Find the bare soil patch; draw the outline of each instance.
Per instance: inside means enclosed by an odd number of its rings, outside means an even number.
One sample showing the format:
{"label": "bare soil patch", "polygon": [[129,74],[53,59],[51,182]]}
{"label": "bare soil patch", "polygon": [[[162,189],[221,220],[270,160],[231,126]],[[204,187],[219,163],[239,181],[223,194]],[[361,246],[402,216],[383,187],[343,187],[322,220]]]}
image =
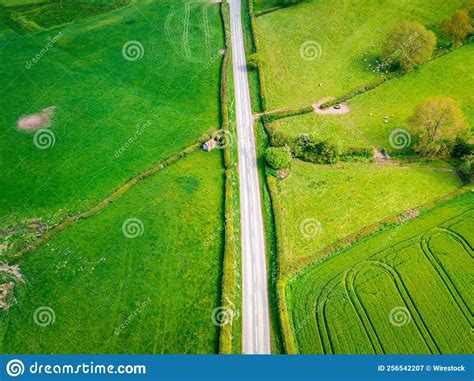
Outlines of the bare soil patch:
{"label": "bare soil patch", "polygon": [[51,123],[51,118],[53,115],[56,107],[54,106],[43,109],[40,113],[22,116],[17,123],[17,128],[21,130],[35,130],[50,127]]}
{"label": "bare soil patch", "polygon": [[320,106],[326,102],[331,101],[335,99],[334,97],[326,97],[321,99],[317,102],[318,103],[313,104],[314,110],[315,108],[315,113],[322,115],[339,115],[348,113],[350,110],[348,104],[344,102],[339,104],[340,108],[335,108],[335,106],[326,109],[322,109]]}

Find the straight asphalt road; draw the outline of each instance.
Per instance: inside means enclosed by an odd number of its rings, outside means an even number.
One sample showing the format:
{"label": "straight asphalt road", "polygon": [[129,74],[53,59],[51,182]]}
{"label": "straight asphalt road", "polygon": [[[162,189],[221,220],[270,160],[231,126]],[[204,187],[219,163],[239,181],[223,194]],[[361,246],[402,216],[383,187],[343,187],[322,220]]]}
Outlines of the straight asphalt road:
{"label": "straight asphalt road", "polygon": [[233,69],[235,88],[237,133],[238,137],[238,150],[240,185],[242,256],[243,288],[242,302],[243,318],[243,354],[271,354],[270,340],[265,242],[256,154],[256,149],[245,53],[241,9],[241,0],[230,0]]}

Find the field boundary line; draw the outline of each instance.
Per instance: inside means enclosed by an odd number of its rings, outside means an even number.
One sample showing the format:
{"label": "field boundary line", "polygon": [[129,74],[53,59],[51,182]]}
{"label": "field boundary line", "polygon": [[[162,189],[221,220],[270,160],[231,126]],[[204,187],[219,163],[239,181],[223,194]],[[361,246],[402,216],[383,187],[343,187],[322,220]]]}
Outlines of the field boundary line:
{"label": "field boundary line", "polygon": [[299,274],[307,267],[313,264],[326,259],[362,240],[369,237],[374,234],[380,232],[385,228],[392,226],[398,226],[403,224],[403,221],[397,221],[407,212],[414,209],[419,209],[422,214],[436,207],[438,203],[451,200],[463,194],[474,190],[474,185],[466,185],[446,194],[432,200],[407,209],[395,215],[389,216],[375,223],[363,227],[356,232],[348,235],[340,239],[320,250],[312,254],[300,258],[296,258],[288,260],[287,274],[289,278]]}
{"label": "field boundary line", "polygon": [[[239,348],[238,344],[233,342],[235,337],[240,335],[234,335],[236,320],[241,318],[240,306],[237,306],[237,291],[238,277],[237,250],[234,213],[236,201],[234,184],[238,175],[233,165],[233,159],[232,144],[228,144],[224,149],[225,182],[224,213],[225,224],[224,235],[224,251],[222,264],[221,297],[221,305],[224,310],[228,312],[228,319],[224,325],[220,327],[219,340],[219,354],[228,354],[237,353],[234,346],[235,344]],[[221,128],[225,131],[230,131],[230,113],[232,110],[229,101],[229,74],[231,59],[231,48],[230,29],[227,8],[227,0],[222,0],[220,5],[222,22],[224,27],[224,40],[225,50],[221,65],[220,107],[221,111]]]}
{"label": "field boundary line", "polygon": [[14,260],[22,258],[26,254],[34,251],[44,244],[55,235],[68,227],[81,220],[86,219],[95,215],[99,212],[106,209],[110,204],[116,201],[136,185],[142,181],[154,175],[178,161],[182,158],[199,149],[200,143],[196,143],[167,158],[161,160],[142,172],[132,177],[116,189],[108,196],[102,200],[95,206],[85,211],[72,216],[67,216],[50,228],[46,230],[44,234],[30,245],[20,250],[15,254],[10,255],[9,258]]}

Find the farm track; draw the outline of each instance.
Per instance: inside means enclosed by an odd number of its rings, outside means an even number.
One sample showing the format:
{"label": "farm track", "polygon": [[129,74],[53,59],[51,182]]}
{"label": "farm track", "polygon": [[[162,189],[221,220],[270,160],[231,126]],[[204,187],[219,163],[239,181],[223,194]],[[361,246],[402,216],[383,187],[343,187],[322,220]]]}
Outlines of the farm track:
{"label": "farm track", "polygon": [[203,8],[202,11],[203,27],[204,31],[204,35],[206,50],[208,54],[208,56],[211,56],[211,32],[209,24],[209,13],[208,15],[209,9],[210,4],[206,4]]}
{"label": "farm track", "polygon": [[[376,332],[367,310],[361,301],[355,290],[355,279],[359,273],[373,266],[381,270],[390,277],[399,294],[405,305],[408,309],[413,320],[430,353],[435,354],[441,353],[425,323],[403,281],[399,273],[394,269],[383,262],[371,260],[373,261],[362,262],[356,266],[351,270],[346,278],[345,286],[352,302],[355,308],[362,308],[358,312],[359,316],[364,316],[364,320],[368,320],[370,325],[362,324],[371,338],[372,343],[379,343],[374,346],[378,348],[378,344],[384,355],[386,352],[382,343]],[[367,330],[368,326],[371,329]]]}
{"label": "farm track", "polygon": [[185,11],[183,19],[183,24],[182,45],[182,51],[185,58],[190,59],[192,58],[192,54],[189,45],[189,28],[190,24],[191,8],[191,3],[187,2],[185,6]]}
{"label": "farm track", "polygon": [[474,324],[472,312],[462,295],[454,284],[446,269],[434,253],[430,244],[432,238],[438,234],[448,234],[461,244],[468,255],[473,259],[472,249],[464,238],[455,232],[447,229],[435,228],[424,234],[419,245],[421,250],[433,267],[436,272],[443,281],[448,291],[451,295],[471,326],[473,326]]}

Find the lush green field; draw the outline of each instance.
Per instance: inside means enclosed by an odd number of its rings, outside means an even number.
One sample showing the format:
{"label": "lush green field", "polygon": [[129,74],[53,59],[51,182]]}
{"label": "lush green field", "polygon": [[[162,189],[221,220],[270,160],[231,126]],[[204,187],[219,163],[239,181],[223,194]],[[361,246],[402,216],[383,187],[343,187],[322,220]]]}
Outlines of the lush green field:
{"label": "lush green field", "polygon": [[[223,46],[223,31],[218,5],[205,1],[197,2],[166,0],[158,2],[136,0],[129,6],[75,22],[63,29],[59,28],[37,33],[29,33],[18,25],[14,27],[0,18],[0,128],[0,189],[0,227],[15,223],[26,218],[42,218],[85,210],[94,205],[130,177],[162,159],[195,142],[198,137],[210,128],[219,128],[219,71],[221,56],[217,53]],[[50,129],[55,137],[55,145],[47,149],[38,149],[33,143],[34,132],[20,131],[15,126],[21,115],[37,113],[50,106],[57,106]],[[123,47],[128,41],[137,41],[143,46],[141,59],[130,61],[124,58]],[[63,6],[74,8],[75,4],[69,3]],[[46,45],[57,36],[56,43]]]}
{"label": "lush green field", "polygon": [[[387,33],[403,21],[416,21],[434,29],[438,23],[463,5],[464,0],[455,0],[447,2],[443,0],[390,0],[381,2],[374,0],[356,2],[349,0],[335,0],[321,1],[311,0],[295,6],[287,8],[256,18],[260,43],[265,63],[264,70],[267,88],[268,109],[309,105],[326,96],[339,96],[362,84],[376,80],[380,74],[373,73],[369,63],[374,66],[375,60],[381,53],[381,49]],[[305,41],[314,47],[315,60],[303,59],[300,50]]]}
{"label": "lush green field", "polygon": [[470,287],[472,283],[473,253],[472,248],[474,237],[472,229],[474,197],[470,192],[429,212],[405,224],[392,227],[315,266],[306,269],[303,274],[293,279],[289,284],[286,291],[292,330],[299,353],[471,353],[474,349],[472,341],[472,312],[474,301]]}
{"label": "lush green field", "polygon": [[[415,106],[427,97],[441,95],[448,96],[458,101],[469,124],[474,126],[474,95],[471,89],[474,88],[474,76],[470,67],[474,59],[474,45],[470,44],[426,64],[418,70],[402,77],[394,79],[354,99],[349,102],[350,113],[342,115],[327,115],[307,114],[274,122],[276,129],[290,135],[296,135],[300,133],[313,133],[322,138],[331,138],[339,140],[348,146],[360,146],[373,145],[394,152],[389,143],[390,132],[397,128],[409,129],[406,121],[414,110]],[[384,116],[389,116],[389,123],[384,123]],[[462,83],[458,82],[462,77]]]}
{"label": "lush green field", "polygon": [[[214,309],[220,305],[224,224],[224,174],[221,150],[209,154],[195,153],[143,180],[106,208],[61,230],[37,250],[16,259],[9,249],[12,242],[28,240],[47,226],[55,226],[65,215],[86,215],[115,191],[119,193],[149,168],[159,168],[156,163],[197,142],[203,133],[220,125],[219,92],[223,31],[219,5],[207,1],[143,0],[122,1],[87,0],[82,2],[28,1],[15,2],[3,0],[0,9],[0,156],[0,253],[13,265],[18,265],[25,282],[16,278],[15,269],[3,264],[0,270],[2,291],[8,290],[7,301],[13,305],[0,313],[0,348],[6,353],[216,353],[219,347],[219,328],[211,318]],[[35,130],[21,130],[16,126],[22,116],[40,113],[55,106],[49,127],[49,142],[36,138]],[[126,225],[137,228],[144,234],[130,239],[124,234],[123,224],[130,219],[136,224]],[[43,327],[34,320],[52,316],[55,323]],[[15,278],[13,289],[8,285]]]}
{"label": "lush green field", "polygon": [[[205,154],[198,151],[136,186],[104,211],[75,225],[59,234],[38,250],[28,255],[20,264],[26,283],[16,285],[18,304],[2,314],[3,353],[215,353],[218,348],[218,328],[211,319],[213,309],[220,305],[221,260],[223,240],[223,172],[220,153]],[[34,323],[34,311],[41,306],[51,307],[55,316],[55,323],[42,328]],[[141,220],[143,235],[127,239],[121,225],[131,217]]]}
{"label": "lush green field", "polygon": [[[361,163],[343,163],[333,166],[312,164],[293,160],[290,177],[279,183],[279,195],[282,211],[283,229],[287,246],[285,250],[285,261],[314,255],[319,251],[346,236],[355,233],[364,227],[377,222],[387,217],[392,216],[448,193],[461,186],[461,182],[456,173],[445,171],[446,167],[433,170],[430,163],[403,166],[387,164]],[[305,230],[311,233],[309,237],[305,237]],[[315,255],[314,260],[321,259]]]}

